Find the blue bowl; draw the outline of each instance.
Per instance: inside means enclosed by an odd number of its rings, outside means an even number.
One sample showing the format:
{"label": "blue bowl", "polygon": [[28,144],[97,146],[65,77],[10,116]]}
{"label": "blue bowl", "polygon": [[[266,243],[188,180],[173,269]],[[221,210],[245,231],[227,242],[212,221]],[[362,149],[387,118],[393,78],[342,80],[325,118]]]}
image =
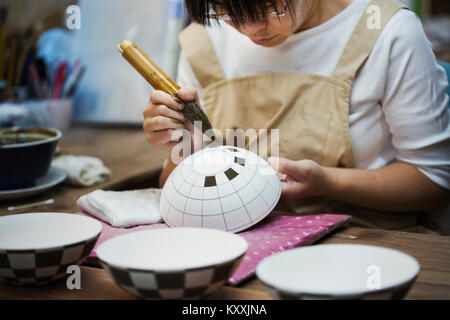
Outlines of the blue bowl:
{"label": "blue bowl", "polygon": [[12,190],[33,187],[38,179],[46,175],[50,167],[57,144],[62,135],[60,130],[48,128],[13,128],[9,129],[0,129],[0,190]]}

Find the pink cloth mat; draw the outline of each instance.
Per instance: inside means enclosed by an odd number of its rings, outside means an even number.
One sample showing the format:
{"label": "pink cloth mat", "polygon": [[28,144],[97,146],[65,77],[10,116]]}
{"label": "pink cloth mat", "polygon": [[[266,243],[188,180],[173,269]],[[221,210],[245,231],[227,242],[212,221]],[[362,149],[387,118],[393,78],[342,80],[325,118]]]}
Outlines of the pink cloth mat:
{"label": "pink cloth mat", "polygon": [[[248,243],[249,247],[240,265],[233,275],[229,278],[228,282],[232,285],[236,285],[249,278],[255,275],[256,267],[260,261],[269,256],[277,253],[297,247],[309,245],[313,243],[351,220],[351,216],[346,215],[326,214],[317,214],[305,216],[276,216],[268,217],[250,229],[239,233]],[[87,261],[88,264],[99,265],[98,259],[96,253],[97,247],[107,240],[123,234],[146,230],[152,230],[164,228],[169,228],[166,224],[160,223],[129,228],[115,228],[104,222],[97,219],[102,225],[102,232],[96,244]],[[78,213],[79,214],[95,218],[83,212]]]}

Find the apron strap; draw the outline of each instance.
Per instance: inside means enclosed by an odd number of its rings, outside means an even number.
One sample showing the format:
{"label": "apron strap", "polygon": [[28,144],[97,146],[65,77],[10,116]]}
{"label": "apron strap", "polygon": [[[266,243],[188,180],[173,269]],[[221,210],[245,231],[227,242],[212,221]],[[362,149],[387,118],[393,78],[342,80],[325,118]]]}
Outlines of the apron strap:
{"label": "apron strap", "polygon": [[202,88],[206,88],[209,84],[224,80],[225,80],[225,76],[218,60],[213,46],[205,27],[195,23],[193,23],[181,32],[180,37],[179,36],[183,52],[187,59],[194,73]]}
{"label": "apron strap", "polygon": [[393,16],[400,10],[407,7],[395,0],[372,0],[354,31],[333,73],[333,77],[340,79],[352,86],[358,72],[370,55],[375,44],[386,25]]}

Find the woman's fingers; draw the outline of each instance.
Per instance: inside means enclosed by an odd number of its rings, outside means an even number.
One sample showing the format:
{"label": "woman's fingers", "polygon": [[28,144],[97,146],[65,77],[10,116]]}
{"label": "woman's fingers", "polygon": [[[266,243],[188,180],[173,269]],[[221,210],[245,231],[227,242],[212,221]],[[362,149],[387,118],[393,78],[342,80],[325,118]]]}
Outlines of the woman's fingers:
{"label": "woman's fingers", "polygon": [[286,200],[291,200],[304,197],[319,196],[321,193],[328,180],[326,175],[322,167],[313,161],[307,160],[294,161],[283,158],[274,157],[268,159],[269,164],[276,170],[282,184],[282,198]]}
{"label": "woman's fingers", "polygon": [[154,105],[164,105],[174,110],[178,111],[182,111],[184,107],[184,105],[183,104],[176,101],[175,101],[174,97],[160,90],[153,90],[150,96],[150,103]]}
{"label": "woman's fingers", "polygon": [[181,122],[177,120],[170,118],[162,116],[155,116],[157,117],[149,118],[145,119],[143,126],[144,131],[147,132],[153,132],[165,130],[169,129],[173,129],[175,130],[184,128],[184,124]]}
{"label": "woman's fingers", "polygon": [[[175,131],[185,128],[189,123],[186,119],[183,112],[184,104],[178,100],[178,101],[171,95],[159,90],[154,90],[151,94],[149,103],[143,112],[144,119],[143,128],[149,143],[155,146],[169,149],[176,145],[181,140],[182,135],[173,135]],[[179,91],[179,98],[184,101],[198,100],[197,90],[193,87],[185,87]]]}
{"label": "woman's fingers", "polygon": [[318,164],[313,161],[309,160],[303,160],[295,161],[283,158],[273,157],[268,160],[271,165],[278,173],[280,177],[286,176],[290,176],[298,181],[307,181],[321,168]]}
{"label": "woman's fingers", "polygon": [[177,94],[178,94],[179,98],[186,102],[189,101],[195,101],[198,103],[199,101],[198,96],[198,92],[196,88],[192,86],[186,86],[179,90]]}
{"label": "woman's fingers", "polygon": [[305,187],[303,183],[295,181],[296,180],[290,180],[292,181],[282,182],[282,193],[281,198],[284,200],[293,200],[301,198],[303,194],[305,191]]}
{"label": "woman's fingers", "polygon": [[180,130],[169,129],[164,130],[151,132],[147,132],[146,135],[148,142],[152,144],[153,145],[165,148],[171,148],[174,146],[179,143],[182,138],[183,134]]}
{"label": "woman's fingers", "polygon": [[164,105],[153,105],[150,109],[150,107],[144,110],[143,114],[145,119],[146,118],[151,118],[159,116],[163,116],[169,118],[180,121],[180,122],[184,123],[186,119],[185,118],[184,114],[182,112],[176,111]]}
{"label": "woman's fingers", "polygon": [[278,171],[283,174],[297,178],[298,174],[300,170],[298,162],[296,161],[289,160],[284,158],[280,158],[279,161],[279,169]]}
{"label": "woman's fingers", "polygon": [[298,170],[298,166],[296,161],[293,161],[285,158],[277,157],[272,157],[268,159],[268,163],[276,170],[280,177],[280,178],[288,176],[292,176],[295,177]]}

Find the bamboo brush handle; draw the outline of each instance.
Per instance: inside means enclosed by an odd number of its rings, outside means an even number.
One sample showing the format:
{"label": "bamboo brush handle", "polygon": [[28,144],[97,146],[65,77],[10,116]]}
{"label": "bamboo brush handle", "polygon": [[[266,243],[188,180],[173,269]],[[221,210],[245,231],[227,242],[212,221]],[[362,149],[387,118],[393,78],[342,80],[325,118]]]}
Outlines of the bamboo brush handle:
{"label": "bamboo brush handle", "polygon": [[154,89],[163,91],[177,98],[177,93],[181,88],[166,74],[141,50],[139,46],[128,40],[126,40],[120,44],[119,49],[125,59],[148,81]]}

